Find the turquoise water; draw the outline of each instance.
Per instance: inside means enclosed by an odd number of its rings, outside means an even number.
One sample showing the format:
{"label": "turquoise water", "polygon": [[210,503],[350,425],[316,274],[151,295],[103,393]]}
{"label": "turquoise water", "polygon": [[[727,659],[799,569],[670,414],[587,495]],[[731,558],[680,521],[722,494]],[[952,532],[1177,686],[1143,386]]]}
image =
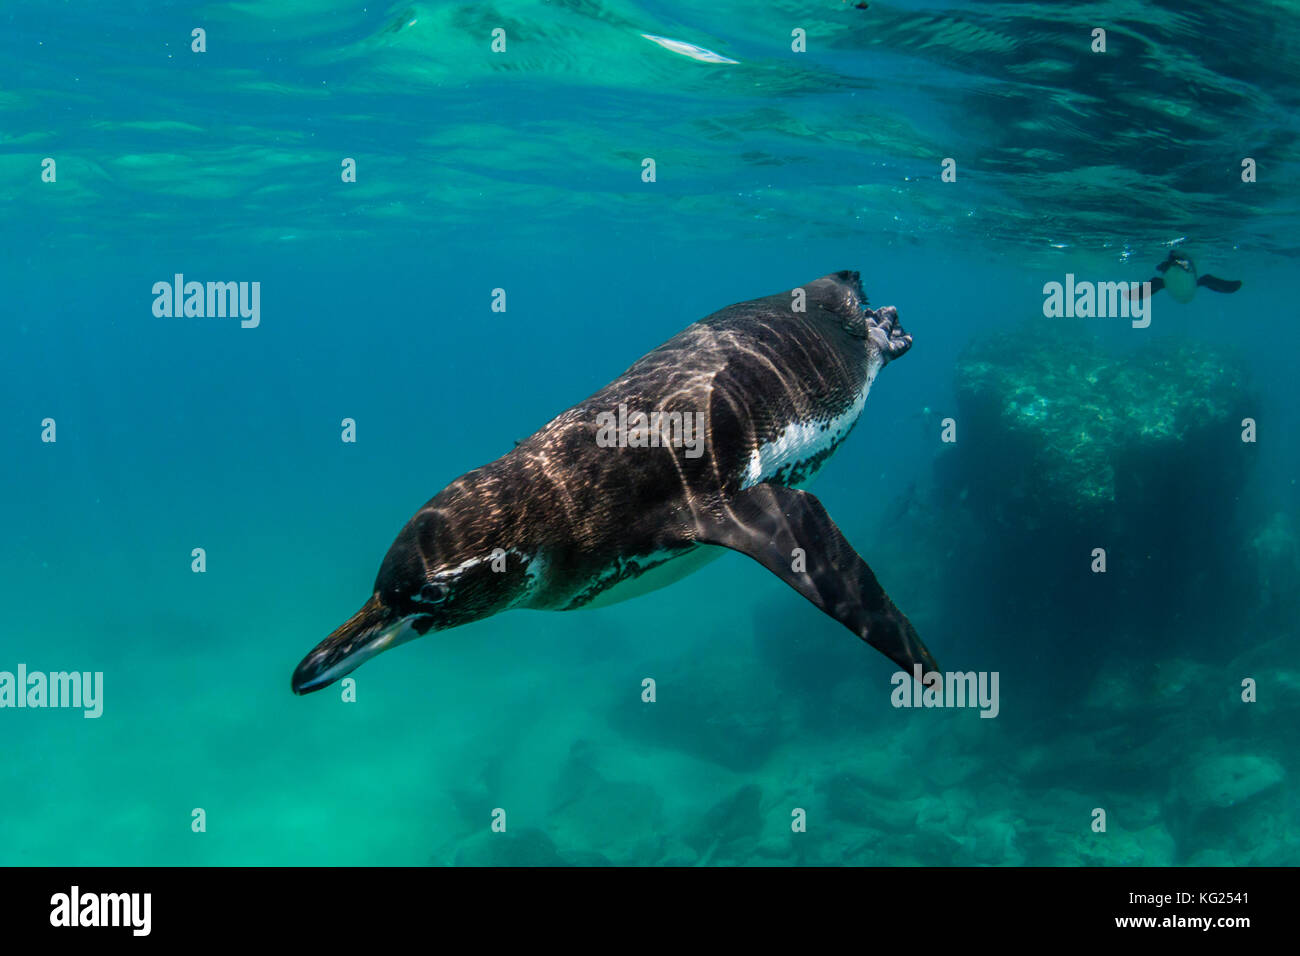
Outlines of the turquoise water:
{"label": "turquoise water", "polygon": [[[1300,35],[1294,4],[1019,4],[675,3],[347,4],[300,0],[273,4],[83,4],[0,13],[1,439],[3,465],[0,670],[103,672],[103,716],[67,709],[0,709],[0,864],[76,864],[1286,864],[1300,863],[1300,737],[1298,418],[1294,379]],[[513,611],[396,649],[356,670],[356,700],[289,692],[293,666],[367,597],[382,555],[407,517],[451,479],[498,456],[696,318],[841,269],[859,269],[873,305],[895,304],[916,346],[880,374],[858,427],[812,488],[946,668],[1000,673],[1000,713],[892,708],[891,665],[750,560],[730,553],[671,588],[606,609],[564,613]],[[1007,448],[968,428],[962,362],[1008,328],[1018,332],[996,356],[1060,336],[1098,350],[1109,370],[1146,367],[1165,377],[1136,393],[1066,363],[1022,376],[1018,393],[1137,425],[1052,447],[1057,461],[1115,470],[1114,494],[1078,520],[1048,494],[1047,467],[1001,471]],[[1242,290],[1153,299],[1149,329],[1118,318],[1044,318],[1043,285],[1071,274],[1097,281],[1147,280],[1173,247]],[[1214,400],[1182,381],[1167,404],[1146,401],[1189,364],[1161,365],[1151,343],[1168,340],[1243,370],[1240,404],[1259,425],[1256,443],[1241,442],[1235,417],[1172,445],[1143,445],[1143,426]],[[153,286],[179,273],[199,281],[260,282],[260,320],[155,316]],[[643,39],[645,33],[687,41],[739,62],[705,63]],[[1094,546],[1111,547],[1105,579],[1089,570]],[[1107,29],[1107,53],[1089,51],[1093,28]],[[942,442],[942,419],[956,416],[958,442]],[[657,702],[641,702],[643,678],[657,680]],[[190,51],[193,28],[206,29],[206,53]],[[356,420],[357,442],[340,441],[342,419]]]}

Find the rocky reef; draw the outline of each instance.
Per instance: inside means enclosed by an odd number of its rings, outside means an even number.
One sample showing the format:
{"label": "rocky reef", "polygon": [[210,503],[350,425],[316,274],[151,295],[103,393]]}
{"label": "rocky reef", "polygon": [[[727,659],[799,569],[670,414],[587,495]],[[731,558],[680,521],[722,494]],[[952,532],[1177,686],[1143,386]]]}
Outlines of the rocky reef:
{"label": "rocky reef", "polygon": [[611,713],[612,724],[630,737],[652,745],[669,747],[738,772],[751,771],[761,767],[783,740],[787,739],[796,723],[795,705],[781,693],[776,674],[754,669],[750,659],[733,655],[711,655],[646,667],[646,673],[657,673],[662,692],[654,705],[619,703]]}
{"label": "rocky reef", "polygon": [[1237,487],[1249,463],[1249,446],[1240,441],[1241,420],[1258,411],[1246,391],[1244,366],[1238,357],[1219,348],[1182,339],[1155,339],[1124,355],[1104,348],[1096,340],[1036,329],[1032,332],[1007,332],[979,340],[962,355],[955,373],[960,446],[975,447],[981,464],[961,477],[970,494],[990,493],[1002,520],[1025,526],[1056,527],[1065,524],[1118,524],[1138,511],[1167,510],[1183,498],[1196,502],[1217,490]]}
{"label": "rocky reef", "polygon": [[1069,684],[1081,692],[1097,660],[1110,646],[1166,651],[1239,625],[1254,598],[1250,524],[1239,508],[1259,446],[1242,440],[1243,420],[1260,414],[1241,361],[1230,349],[1186,339],[1150,339],[1126,350],[1036,327],[983,337],[963,352],[954,374],[956,441],[944,444],[922,507],[910,509],[904,535],[926,539],[928,552],[947,556],[940,569],[952,595],[947,616],[983,621],[989,635],[984,646],[1053,678],[1054,694]]}

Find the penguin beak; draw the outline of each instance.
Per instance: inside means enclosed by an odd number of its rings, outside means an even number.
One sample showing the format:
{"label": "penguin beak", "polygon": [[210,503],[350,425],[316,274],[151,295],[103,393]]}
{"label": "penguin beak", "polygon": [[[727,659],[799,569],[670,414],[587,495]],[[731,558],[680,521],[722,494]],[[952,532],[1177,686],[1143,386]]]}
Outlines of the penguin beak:
{"label": "penguin beak", "polygon": [[366,661],[387,649],[406,642],[418,636],[405,619],[394,619],[392,611],[380,601],[378,595],[373,595],[362,608],[320,643],[299,663],[292,676],[292,691],[300,695],[320,690],[354,670]]}

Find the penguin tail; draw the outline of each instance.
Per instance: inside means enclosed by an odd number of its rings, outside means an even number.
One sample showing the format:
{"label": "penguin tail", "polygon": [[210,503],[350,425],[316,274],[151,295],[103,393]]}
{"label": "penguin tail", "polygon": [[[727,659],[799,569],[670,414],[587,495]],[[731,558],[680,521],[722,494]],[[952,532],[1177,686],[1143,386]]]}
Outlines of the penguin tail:
{"label": "penguin tail", "polygon": [[1201,275],[1198,279],[1197,285],[1206,287],[1212,291],[1223,293],[1232,293],[1241,288],[1242,284],[1241,280],[1225,280],[1208,274],[1206,275]]}

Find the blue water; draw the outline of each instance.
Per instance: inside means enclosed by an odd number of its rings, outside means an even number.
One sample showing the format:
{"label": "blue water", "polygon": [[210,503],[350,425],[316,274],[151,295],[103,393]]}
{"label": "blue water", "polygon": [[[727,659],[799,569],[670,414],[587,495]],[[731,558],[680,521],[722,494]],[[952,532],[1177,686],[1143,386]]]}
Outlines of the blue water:
{"label": "blue water", "polygon": [[[1300,453],[1295,385],[1297,50],[1294,7],[1177,3],[1076,23],[1054,5],[750,4],[344,4],[303,0],[271,5],[70,4],[0,14],[0,198],[2,516],[0,670],[103,672],[103,712],[0,707],[0,864],[46,864],[1286,864],[1300,863],[1297,609]],[[392,650],[357,670],[355,703],[333,688],[300,699],[288,687],[295,663],[365,600],[388,544],[413,511],[453,478],[500,455],[698,317],[842,269],[860,270],[873,305],[895,304],[916,345],[879,375],[860,424],[812,488],[946,668],[1002,673],[1000,714],[891,707],[891,665],[752,561],[731,552],[673,587],[607,609],[565,613],[513,611]],[[1231,352],[1245,364],[1259,440],[1192,446],[1173,468],[1192,491],[1235,482],[1215,497],[1152,497],[1139,524],[1121,495],[1103,515],[1183,542],[1199,560],[1134,571],[1140,540],[1109,571],[1127,590],[1099,590],[1084,547],[1077,577],[1044,585],[1034,568],[1058,559],[1059,528],[1013,524],[1038,475],[980,486],[984,451],[961,429],[957,374],[967,350],[1012,327],[1028,342],[1051,333],[1093,342],[1118,365],[1148,362],[1156,338]],[[1042,286],[1069,273],[1099,281],[1142,281],[1172,248],[1193,251],[1201,270],[1244,281],[1235,295],[1156,296],[1148,330],[1115,318],[1045,319]],[[152,286],[179,273],[192,280],[260,282],[261,320],[154,316]],[[702,63],[642,39],[642,32],[693,42],[740,63]],[[1081,386],[1068,366],[1038,386],[1076,405]],[[1135,397],[1097,391],[1099,407],[1123,415]],[[1109,26],[1109,53],[1088,52],[1092,26]],[[941,419],[958,414],[957,447],[941,442]],[[1230,569],[1188,589],[1186,568]],[[1240,181],[1243,156],[1258,160],[1258,183]],[[189,51],[193,27],[207,29],[207,53]],[[957,158],[957,182],[940,180],[942,158]],[[807,30],[808,53],[790,52],[794,28]],[[340,181],[343,157],[357,160],[357,182]],[[507,29],[506,53],[489,50],[495,26]],[[657,680],[658,701],[641,701],[643,678]],[[1165,538],[1140,559],[1161,566]]]}

